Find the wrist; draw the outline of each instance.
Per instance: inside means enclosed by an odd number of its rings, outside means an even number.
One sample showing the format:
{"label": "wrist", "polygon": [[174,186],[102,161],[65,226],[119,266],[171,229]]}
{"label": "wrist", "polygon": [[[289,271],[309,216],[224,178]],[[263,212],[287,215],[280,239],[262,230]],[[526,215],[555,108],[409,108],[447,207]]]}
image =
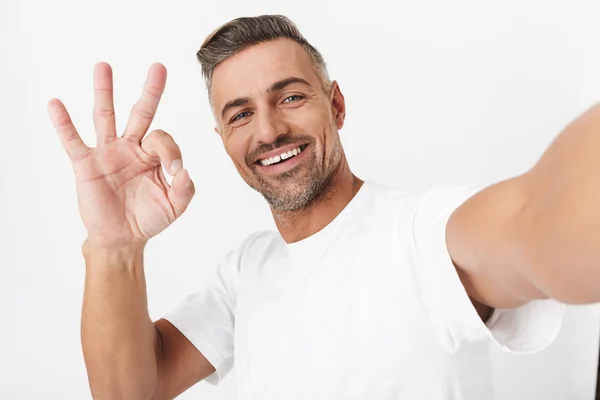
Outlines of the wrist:
{"label": "wrist", "polygon": [[82,246],[82,253],[86,261],[86,265],[95,264],[99,264],[116,267],[120,265],[126,267],[134,267],[141,264],[144,250],[146,242],[128,243],[112,244],[108,246],[100,244],[88,238]]}

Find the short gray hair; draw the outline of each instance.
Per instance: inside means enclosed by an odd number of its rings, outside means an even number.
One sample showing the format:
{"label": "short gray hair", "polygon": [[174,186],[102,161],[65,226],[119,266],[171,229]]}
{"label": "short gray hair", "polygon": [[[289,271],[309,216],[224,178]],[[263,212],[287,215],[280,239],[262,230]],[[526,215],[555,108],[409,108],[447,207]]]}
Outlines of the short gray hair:
{"label": "short gray hair", "polygon": [[330,80],[324,59],[319,51],[304,38],[295,24],[288,18],[282,15],[263,15],[255,17],[243,17],[232,20],[221,26],[208,36],[197,53],[197,57],[202,67],[202,73],[206,82],[210,100],[213,73],[218,64],[245,49],[257,44],[274,40],[280,38],[289,38],[300,44],[309,54],[313,62],[316,72],[320,78],[324,90],[328,90]]}

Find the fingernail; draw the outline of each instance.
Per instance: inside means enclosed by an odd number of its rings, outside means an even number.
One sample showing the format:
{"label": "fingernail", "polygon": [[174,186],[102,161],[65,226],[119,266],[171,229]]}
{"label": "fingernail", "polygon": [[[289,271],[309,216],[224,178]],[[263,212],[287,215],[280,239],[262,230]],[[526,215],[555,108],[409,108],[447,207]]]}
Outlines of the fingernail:
{"label": "fingernail", "polygon": [[186,188],[189,188],[191,185],[191,178],[189,174],[189,171],[188,174],[188,180],[186,186]]}
{"label": "fingernail", "polygon": [[178,159],[174,160],[173,160],[170,165],[170,171],[171,175],[175,176],[176,173],[183,167],[182,164],[182,160]]}

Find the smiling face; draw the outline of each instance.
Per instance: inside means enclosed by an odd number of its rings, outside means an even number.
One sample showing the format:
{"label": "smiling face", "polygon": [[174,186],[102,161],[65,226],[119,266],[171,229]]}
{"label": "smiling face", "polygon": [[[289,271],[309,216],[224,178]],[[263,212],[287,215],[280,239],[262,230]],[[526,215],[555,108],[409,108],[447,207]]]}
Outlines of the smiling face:
{"label": "smiling face", "polygon": [[274,211],[293,211],[305,208],[330,186],[345,161],[338,131],[343,125],[345,114],[345,105],[343,97],[336,82],[325,88],[310,56],[301,45],[290,39],[282,38],[249,47],[220,63],[213,72],[211,93],[213,106],[218,125],[216,130],[221,136],[226,150],[244,181],[263,195]]}

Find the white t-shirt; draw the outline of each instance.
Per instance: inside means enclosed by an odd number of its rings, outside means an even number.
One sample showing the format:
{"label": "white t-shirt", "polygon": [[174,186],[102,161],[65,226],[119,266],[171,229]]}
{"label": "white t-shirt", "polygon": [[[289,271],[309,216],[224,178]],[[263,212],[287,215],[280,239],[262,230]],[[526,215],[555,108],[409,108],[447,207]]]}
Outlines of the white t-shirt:
{"label": "white t-shirt", "polygon": [[391,189],[367,180],[353,199],[332,222],[319,232],[299,242],[287,244],[277,232],[257,232],[227,254],[218,269],[218,283],[188,297],[165,317],[189,339],[217,370],[205,380],[215,385],[234,368],[239,400],[428,399],[493,399],[488,343],[492,340],[507,352],[526,353],[541,350],[555,339],[561,324],[564,305],[553,300],[538,300],[516,309],[495,310],[486,325],[482,322],[459,279],[446,247],[445,229],[448,218],[461,203],[481,189],[478,185],[437,187],[420,193]]}

